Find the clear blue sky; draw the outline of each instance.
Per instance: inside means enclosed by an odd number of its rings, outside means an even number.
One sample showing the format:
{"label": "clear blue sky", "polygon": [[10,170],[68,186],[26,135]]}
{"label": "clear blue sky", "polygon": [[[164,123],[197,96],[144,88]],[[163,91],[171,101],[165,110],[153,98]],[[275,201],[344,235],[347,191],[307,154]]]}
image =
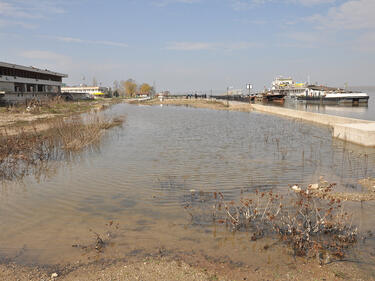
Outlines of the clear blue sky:
{"label": "clear blue sky", "polygon": [[0,0],[0,61],[29,65],[65,73],[70,77],[64,81],[69,84],[89,83],[94,77],[104,85],[111,86],[113,81],[132,78],[139,82],[155,82],[158,90],[168,89],[174,91],[224,89],[228,86],[240,88],[250,81],[258,89],[268,86],[276,75],[292,76],[298,81],[306,81],[309,74],[312,82],[341,86],[346,82],[350,85],[374,85],[375,47],[375,0],[106,0]]}

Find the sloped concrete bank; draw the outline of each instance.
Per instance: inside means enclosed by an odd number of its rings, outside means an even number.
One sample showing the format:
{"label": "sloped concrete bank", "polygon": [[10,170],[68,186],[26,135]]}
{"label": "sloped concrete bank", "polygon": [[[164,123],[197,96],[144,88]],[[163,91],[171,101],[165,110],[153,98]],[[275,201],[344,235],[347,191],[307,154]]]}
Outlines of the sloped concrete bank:
{"label": "sloped concrete bank", "polygon": [[365,146],[371,147],[375,147],[375,122],[373,121],[363,120],[338,116],[316,113],[271,106],[267,106],[258,104],[252,104],[251,106],[254,110],[302,120],[317,123],[323,125],[329,126],[333,128],[333,137],[346,141]]}

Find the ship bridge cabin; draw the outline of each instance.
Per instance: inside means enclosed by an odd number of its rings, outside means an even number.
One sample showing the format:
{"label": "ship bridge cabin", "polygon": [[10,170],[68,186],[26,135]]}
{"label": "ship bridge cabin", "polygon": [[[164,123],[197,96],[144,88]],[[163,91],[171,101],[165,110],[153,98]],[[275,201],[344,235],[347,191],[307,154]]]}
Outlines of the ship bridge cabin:
{"label": "ship bridge cabin", "polygon": [[278,77],[272,82],[272,86],[271,91],[274,92],[285,95],[286,96],[294,97],[305,92],[306,87],[306,83],[296,83],[293,79],[289,77],[289,78]]}
{"label": "ship bridge cabin", "polygon": [[57,96],[61,93],[62,79],[68,77],[68,75],[41,69],[2,62],[0,62],[0,102],[8,104],[12,104],[26,102],[32,100],[42,101],[43,100],[47,100]]}

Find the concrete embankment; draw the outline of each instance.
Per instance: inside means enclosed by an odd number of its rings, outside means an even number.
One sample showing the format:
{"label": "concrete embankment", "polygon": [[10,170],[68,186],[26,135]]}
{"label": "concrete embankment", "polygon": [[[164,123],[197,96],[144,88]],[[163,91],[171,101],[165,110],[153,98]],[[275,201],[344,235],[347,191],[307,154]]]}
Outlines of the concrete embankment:
{"label": "concrete embankment", "polygon": [[361,145],[366,146],[375,146],[375,122],[373,121],[363,120],[338,116],[316,113],[271,106],[268,106],[256,104],[252,104],[252,109],[259,111],[278,115],[292,118],[316,123],[332,127],[333,129],[333,137]]}

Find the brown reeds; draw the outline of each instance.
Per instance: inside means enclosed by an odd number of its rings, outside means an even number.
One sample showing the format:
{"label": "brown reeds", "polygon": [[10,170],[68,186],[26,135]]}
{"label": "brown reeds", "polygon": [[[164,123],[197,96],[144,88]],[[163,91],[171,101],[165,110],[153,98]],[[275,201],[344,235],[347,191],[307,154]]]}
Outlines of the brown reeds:
{"label": "brown reeds", "polygon": [[80,113],[87,111],[94,105],[94,106],[98,103],[90,100],[88,101],[67,101],[58,95],[57,97],[51,99],[45,100],[39,100],[33,99],[25,101],[24,103],[12,104],[2,108],[2,112],[9,114],[28,113],[34,115],[46,114],[55,115],[67,114]]}
{"label": "brown reeds", "polygon": [[21,127],[17,134],[8,134],[6,130],[0,133],[0,181],[20,179],[34,171],[40,172],[40,167],[48,168],[47,162],[51,160],[57,161],[65,159],[65,152],[78,152],[91,145],[98,144],[103,134],[104,130],[109,129],[115,126],[119,126],[124,122],[124,118],[106,118],[98,114],[88,115],[85,119],[81,118],[57,119],[50,122],[48,130],[40,132],[36,129],[32,130],[25,130]]}
{"label": "brown reeds", "polygon": [[65,150],[78,151],[91,144],[97,143],[100,139],[103,133],[103,130],[111,128],[122,124],[123,120],[119,119],[111,120],[106,120],[102,118],[97,114],[88,120],[74,119],[67,121],[60,119],[56,121],[54,127],[56,131],[62,142],[62,148]]}

